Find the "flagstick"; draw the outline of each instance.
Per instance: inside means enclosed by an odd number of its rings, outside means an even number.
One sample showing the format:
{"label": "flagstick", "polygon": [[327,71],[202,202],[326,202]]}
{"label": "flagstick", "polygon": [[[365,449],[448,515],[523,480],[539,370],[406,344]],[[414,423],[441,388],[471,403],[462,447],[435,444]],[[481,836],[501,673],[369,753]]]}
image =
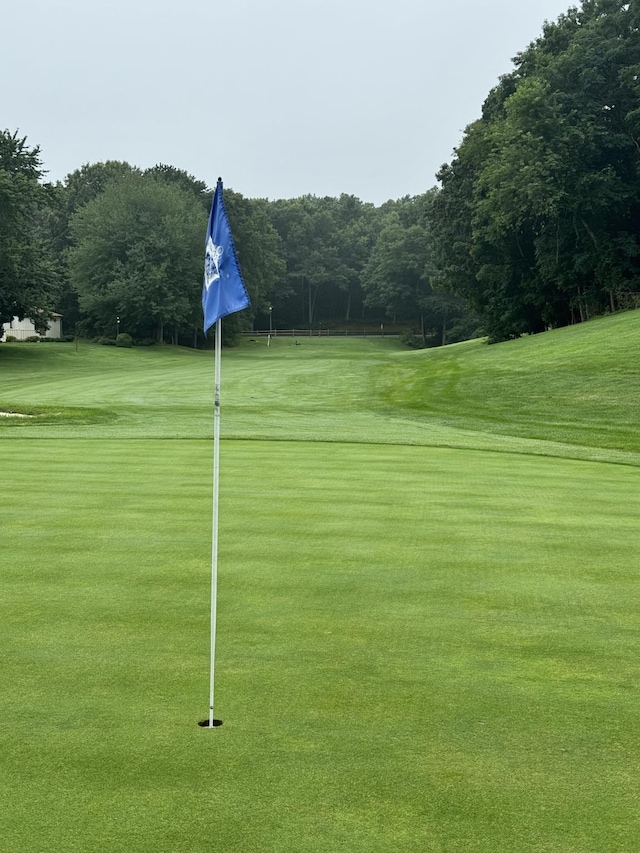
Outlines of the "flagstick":
{"label": "flagstick", "polygon": [[221,725],[223,721],[214,719],[214,690],[217,590],[218,536],[219,480],[220,414],[221,336],[221,318],[249,307],[250,301],[238,263],[232,236],[224,205],[222,178],[218,179],[212,202],[205,244],[204,278],[202,296],[205,335],[214,324],[216,325],[215,338],[215,381],[212,528],[211,618],[210,687],[209,718],[198,723],[209,728]]}
{"label": "flagstick", "polygon": [[214,727],[214,684],[217,596],[218,538],[219,476],[220,415],[221,346],[221,319],[217,319],[215,333],[215,380],[213,478],[212,538],[211,608],[210,682],[209,715],[209,727]]}

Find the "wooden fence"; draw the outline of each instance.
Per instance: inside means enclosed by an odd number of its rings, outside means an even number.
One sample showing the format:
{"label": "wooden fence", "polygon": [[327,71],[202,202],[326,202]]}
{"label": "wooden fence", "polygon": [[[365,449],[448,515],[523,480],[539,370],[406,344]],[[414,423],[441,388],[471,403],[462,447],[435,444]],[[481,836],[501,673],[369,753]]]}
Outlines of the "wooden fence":
{"label": "wooden fence", "polygon": [[372,327],[373,328],[351,329],[283,329],[263,330],[247,332],[242,332],[243,336],[255,338],[256,337],[267,337],[270,335],[273,337],[373,337],[399,337],[398,332],[389,333],[380,328]]}

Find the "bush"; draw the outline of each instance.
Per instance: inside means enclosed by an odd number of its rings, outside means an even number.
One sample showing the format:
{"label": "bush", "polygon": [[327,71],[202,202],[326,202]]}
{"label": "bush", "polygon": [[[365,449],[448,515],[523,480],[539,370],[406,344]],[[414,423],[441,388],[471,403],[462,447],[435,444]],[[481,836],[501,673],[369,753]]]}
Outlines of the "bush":
{"label": "bush", "polygon": [[116,344],[116,340],[112,338],[104,337],[100,337],[97,339],[97,343],[107,346],[115,346]]}
{"label": "bush", "polygon": [[29,336],[24,339],[25,342],[29,342],[36,343],[40,341],[40,337],[37,335],[31,335],[33,336]]}
{"label": "bush", "polygon": [[413,349],[420,349],[424,348],[424,344],[422,338],[418,335],[410,333],[404,333],[399,336],[399,342]]}
{"label": "bush", "polygon": [[17,340],[16,336],[12,335],[6,335],[5,337],[5,341],[8,342],[14,342]]}
{"label": "bush", "polygon": [[115,346],[122,347],[131,348],[133,344],[133,340],[131,336],[127,333],[121,333],[117,335],[115,342]]}
{"label": "bush", "polygon": [[73,335],[65,335],[62,340],[64,341],[62,342],[74,342],[75,340],[75,336]]}
{"label": "bush", "polygon": [[135,343],[136,346],[151,346],[155,345],[156,341],[152,338],[142,338],[136,340]]}

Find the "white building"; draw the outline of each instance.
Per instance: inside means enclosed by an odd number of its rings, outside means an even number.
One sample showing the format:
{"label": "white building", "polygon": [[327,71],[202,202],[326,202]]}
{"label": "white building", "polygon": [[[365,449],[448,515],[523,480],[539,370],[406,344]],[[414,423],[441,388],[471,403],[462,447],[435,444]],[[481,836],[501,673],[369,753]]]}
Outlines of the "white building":
{"label": "white building", "polygon": [[12,336],[18,340],[22,340],[34,336],[58,339],[62,337],[62,315],[56,313],[52,313],[48,321],[48,328],[45,335],[41,335],[36,331],[32,320],[27,318],[20,320],[16,317],[9,323],[2,324],[2,333],[0,336],[0,341],[5,341],[7,335]]}

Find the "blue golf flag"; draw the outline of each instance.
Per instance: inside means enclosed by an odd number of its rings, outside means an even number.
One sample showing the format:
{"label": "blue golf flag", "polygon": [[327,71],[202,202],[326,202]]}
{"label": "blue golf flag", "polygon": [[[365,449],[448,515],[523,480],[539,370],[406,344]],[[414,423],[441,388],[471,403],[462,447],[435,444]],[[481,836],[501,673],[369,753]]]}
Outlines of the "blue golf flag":
{"label": "blue golf flag", "polygon": [[216,323],[218,319],[246,308],[251,304],[240,270],[223,199],[223,185],[219,177],[213,199],[206,238],[204,280],[202,298],[204,317],[204,333]]}

